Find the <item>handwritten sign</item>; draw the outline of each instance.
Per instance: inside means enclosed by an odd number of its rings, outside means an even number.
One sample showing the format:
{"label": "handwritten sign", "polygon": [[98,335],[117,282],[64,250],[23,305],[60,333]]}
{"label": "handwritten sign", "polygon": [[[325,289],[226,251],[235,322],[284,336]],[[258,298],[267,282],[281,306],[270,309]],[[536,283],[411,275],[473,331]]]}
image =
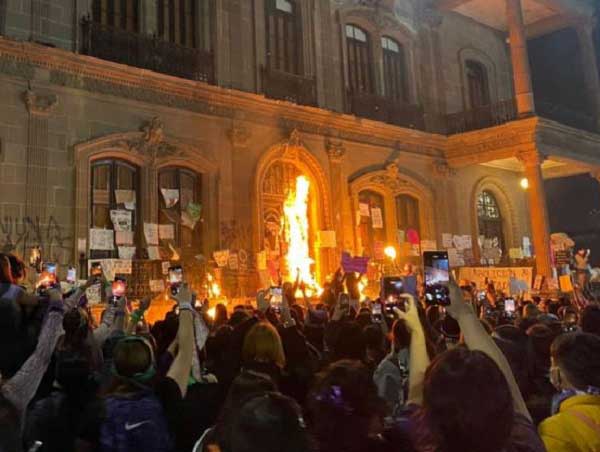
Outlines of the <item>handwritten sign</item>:
{"label": "handwritten sign", "polygon": [[148,255],[150,260],[160,260],[160,252],[158,247],[156,246],[152,246],[148,247]]}
{"label": "handwritten sign", "polygon": [[99,250],[112,251],[114,248],[114,230],[98,229],[90,229],[90,250]]}
{"label": "handwritten sign", "polygon": [[341,261],[342,267],[345,272],[354,272],[363,274],[367,273],[368,264],[370,259],[367,257],[353,257],[348,253],[342,253],[342,257]]}
{"label": "handwritten sign", "polygon": [[135,256],[136,251],[136,247],[126,246],[120,246],[118,247],[119,257],[121,259],[133,259]]}
{"label": "handwritten sign", "polygon": [[115,241],[117,245],[133,245],[134,241],[134,232],[132,231],[116,231],[115,234]]}
{"label": "handwritten sign", "polygon": [[383,219],[382,212],[380,208],[372,208],[371,211],[372,225],[374,229],[382,229],[383,227]]}
{"label": "handwritten sign", "polygon": [[159,237],[158,226],[157,224],[149,223],[145,223],[144,226],[144,234],[148,245],[158,245],[159,241]]}
{"label": "handwritten sign", "polygon": [[486,279],[494,282],[495,290],[500,290],[506,293],[510,293],[510,281],[511,277],[525,282],[527,287],[531,287],[533,276],[533,269],[530,267],[462,267],[459,271],[459,279],[467,280],[476,283],[478,288],[484,288]]}
{"label": "handwritten sign", "polygon": [[116,231],[132,231],[132,212],[128,210],[110,210],[110,217],[113,224],[113,229]]}

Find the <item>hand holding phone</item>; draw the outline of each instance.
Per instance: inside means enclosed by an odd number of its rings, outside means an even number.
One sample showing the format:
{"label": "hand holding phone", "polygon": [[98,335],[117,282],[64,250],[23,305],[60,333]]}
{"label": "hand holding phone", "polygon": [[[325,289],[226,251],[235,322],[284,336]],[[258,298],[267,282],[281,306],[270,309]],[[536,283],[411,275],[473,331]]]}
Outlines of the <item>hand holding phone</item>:
{"label": "hand holding phone", "polygon": [[270,298],[269,303],[270,301],[270,306],[278,315],[281,311],[283,300],[283,287],[271,287],[269,291]]}
{"label": "hand holding phone", "polygon": [[181,266],[171,266],[168,271],[168,275],[171,293],[174,297],[178,294],[181,287],[184,281],[183,276],[183,270]]}

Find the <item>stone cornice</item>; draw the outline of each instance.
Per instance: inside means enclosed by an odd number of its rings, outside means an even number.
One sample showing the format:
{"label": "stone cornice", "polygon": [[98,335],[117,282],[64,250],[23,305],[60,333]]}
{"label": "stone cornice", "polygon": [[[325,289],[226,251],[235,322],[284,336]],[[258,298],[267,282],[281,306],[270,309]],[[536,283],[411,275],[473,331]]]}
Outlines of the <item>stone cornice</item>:
{"label": "stone cornice", "polygon": [[240,111],[247,114],[248,121],[260,123],[283,121],[288,129],[297,129],[304,133],[328,136],[391,148],[399,140],[407,151],[438,158],[442,156],[446,138],[442,136],[395,126],[322,109],[267,99],[261,95],[217,87],[201,82],[191,81],[73,53],[60,49],[50,48],[32,43],[0,38],[0,73],[33,81],[39,69],[48,71],[50,85],[72,88],[186,110],[202,114],[232,118]]}

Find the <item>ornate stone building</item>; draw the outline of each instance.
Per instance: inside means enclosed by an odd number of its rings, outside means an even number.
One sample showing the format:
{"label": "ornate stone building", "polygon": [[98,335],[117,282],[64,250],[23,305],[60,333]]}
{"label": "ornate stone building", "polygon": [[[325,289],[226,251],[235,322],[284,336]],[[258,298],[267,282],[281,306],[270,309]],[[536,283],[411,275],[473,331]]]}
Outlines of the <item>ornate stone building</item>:
{"label": "ornate stone building", "polygon": [[[409,229],[441,248],[444,234],[472,237],[472,252],[462,257],[466,264],[489,260],[482,249],[489,238],[502,253],[498,263],[530,237],[539,274],[551,275],[548,220],[543,179],[585,173],[596,174],[600,159],[600,85],[593,39],[593,0],[78,0],[74,1],[0,0],[0,239],[3,249],[27,256],[33,246],[41,246],[47,258],[85,268],[87,259],[118,258],[118,249],[92,250],[90,229],[114,229],[111,210],[129,210],[131,234],[114,234],[136,259],[168,260],[174,253],[198,263],[218,250],[231,250],[237,257],[228,270],[230,294],[242,294],[256,287],[257,254],[278,248],[282,203],[298,174],[310,179],[309,214],[311,252],[320,278],[335,269],[341,250],[377,257],[381,244],[398,244]],[[571,39],[574,83],[561,86],[561,61],[551,61],[552,43],[564,35]],[[144,230],[144,223],[173,225],[160,239],[158,255]],[[336,248],[319,247],[318,231],[336,231]],[[199,220],[190,222],[188,206],[202,206]],[[178,194],[177,202],[168,202],[168,189]],[[410,249],[400,258],[418,262]],[[527,192],[519,185],[524,176],[530,181]]]}

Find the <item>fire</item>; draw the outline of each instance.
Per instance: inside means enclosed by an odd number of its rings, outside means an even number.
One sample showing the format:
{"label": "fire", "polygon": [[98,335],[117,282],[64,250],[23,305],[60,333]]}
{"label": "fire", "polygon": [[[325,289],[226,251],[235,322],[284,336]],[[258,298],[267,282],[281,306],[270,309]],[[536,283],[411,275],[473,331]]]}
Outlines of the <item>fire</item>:
{"label": "fire", "polygon": [[319,287],[312,273],[311,268],[314,262],[309,253],[309,228],[307,210],[308,212],[308,199],[310,184],[307,178],[303,176],[299,176],[296,180],[296,187],[295,192],[289,193],[283,207],[284,219],[284,233],[288,244],[287,253],[285,257],[289,278],[294,281],[298,279],[303,282],[309,288],[313,289],[312,292],[317,291]]}

